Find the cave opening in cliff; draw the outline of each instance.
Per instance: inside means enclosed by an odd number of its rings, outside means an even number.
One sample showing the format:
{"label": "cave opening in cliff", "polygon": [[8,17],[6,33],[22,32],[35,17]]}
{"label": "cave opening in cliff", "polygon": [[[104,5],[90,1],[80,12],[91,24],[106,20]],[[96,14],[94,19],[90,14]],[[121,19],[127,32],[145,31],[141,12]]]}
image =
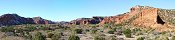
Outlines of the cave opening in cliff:
{"label": "cave opening in cliff", "polygon": [[155,21],[159,24],[162,24],[162,26],[165,22],[161,19],[159,15],[157,17],[157,21]]}

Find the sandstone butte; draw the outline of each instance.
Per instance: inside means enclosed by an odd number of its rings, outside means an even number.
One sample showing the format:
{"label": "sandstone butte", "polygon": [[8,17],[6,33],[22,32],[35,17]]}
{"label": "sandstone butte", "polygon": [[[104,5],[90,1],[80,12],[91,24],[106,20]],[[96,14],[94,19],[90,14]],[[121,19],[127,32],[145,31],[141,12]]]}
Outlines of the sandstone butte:
{"label": "sandstone butte", "polygon": [[154,28],[160,31],[170,30],[174,30],[175,22],[175,10],[173,9],[165,9],[157,8],[146,6],[139,6],[139,5],[132,7],[130,10],[130,12],[126,12],[126,13],[114,16],[102,17],[104,18],[100,17],[96,17],[96,18],[100,18],[96,20],[93,16],[93,18],[89,18],[85,19],[87,18],[83,19],[85,18],[78,19],[71,21],[71,24],[97,24],[102,25],[111,23],[116,24],[124,24],[137,26],[142,27],[146,27],[150,28],[148,27]]}

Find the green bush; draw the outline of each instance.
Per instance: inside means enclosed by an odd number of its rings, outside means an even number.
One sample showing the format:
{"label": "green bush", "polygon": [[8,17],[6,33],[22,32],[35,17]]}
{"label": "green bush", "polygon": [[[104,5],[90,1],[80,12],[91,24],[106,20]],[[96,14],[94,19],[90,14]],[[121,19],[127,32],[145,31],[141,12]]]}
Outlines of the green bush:
{"label": "green bush", "polygon": [[113,30],[109,30],[108,33],[110,34],[114,34],[115,31]]}
{"label": "green bush", "polygon": [[49,27],[41,26],[43,27],[40,27],[41,30],[49,30]]}
{"label": "green bush", "polygon": [[97,32],[97,30],[91,30],[91,34],[92,32],[93,34]]}
{"label": "green bush", "polygon": [[87,32],[89,32],[89,29],[84,30]]}
{"label": "green bush", "polygon": [[169,40],[168,36],[167,38],[166,36],[166,40]]}
{"label": "green bush", "polygon": [[125,37],[130,38],[131,38],[131,30],[129,29],[125,29],[123,32],[125,36]]}
{"label": "green bush", "polygon": [[118,40],[116,38],[112,37],[111,40]]}
{"label": "green bush", "polygon": [[15,28],[14,30],[14,27],[2,27],[0,30],[0,31],[5,32],[14,32]]}
{"label": "green bush", "polygon": [[166,40],[169,40],[168,36],[167,38],[166,36]]}
{"label": "green bush", "polygon": [[32,35],[28,32],[26,32],[24,37],[28,39],[32,40]]}
{"label": "green bush", "polygon": [[75,33],[80,34],[82,34],[82,31],[84,30],[80,29],[75,29],[75,31],[74,29]]}
{"label": "green bush", "polygon": [[16,31],[14,32],[19,33],[23,32],[23,29],[19,28],[20,29],[15,29]]}
{"label": "green bush", "polygon": [[139,38],[136,39],[138,40],[144,40],[144,38],[143,37],[139,37]]}
{"label": "green bush", "polygon": [[60,40],[61,36],[60,32],[59,34],[55,34],[50,38],[53,40]]}
{"label": "green bush", "polygon": [[49,38],[50,38],[55,34],[51,33],[48,33],[46,37]]}
{"label": "green bush", "polygon": [[105,40],[105,38],[100,36],[96,36],[95,35],[94,40]]}
{"label": "green bush", "polygon": [[109,24],[104,24],[104,28],[108,28]]}
{"label": "green bush", "polygon": [[72,35],[70,36],[69,36],[68,40],[80,40],[80,38],[78,36]]}
{"label": "green bush", "polygon": [[[169,40],[169,38],[165,36],[158,36],[158,37],[154,39],[156,40]],[[173,40],[173,39],[172,38],[172,40]]]}
{"label": "green bush", "polygon": [[173,35],[172,40],[175,40],[175,36],[174,37]]}
{"label": "green bush", "polygon": [[36,30],[37,28],[33,26],[29,27],[24,28],[24,31],[30,31],[28,32]]}
{"label": "green bush", "polygon": [[45,40],[45,36],[44,35],[43,36],[41,32],[37,32],[34,37],[33,40]]}

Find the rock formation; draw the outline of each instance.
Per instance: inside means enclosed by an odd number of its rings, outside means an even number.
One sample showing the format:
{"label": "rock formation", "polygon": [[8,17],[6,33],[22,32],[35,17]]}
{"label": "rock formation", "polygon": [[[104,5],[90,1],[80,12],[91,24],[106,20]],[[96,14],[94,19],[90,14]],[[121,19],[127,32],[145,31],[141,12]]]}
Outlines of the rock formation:
{"label": "rock formation", "polygon": [[54,22],[47,20],[43,19],[40,17],[34,17],[33,19],[36,24],[54,24]]}
{"label": "rock formation", "polygon": [[112,23],[117,24],[124,24],[138,26],[144,27],[159,28],[165,28],[170,27],[170,28],[175,26],[175,20],[174,22],[175,18],[175,10],[173,9],[165,9],[157,8],[146,6],[137,6],[133,7],[129,10],[131,11],[120,15],[115,16],[105,17],[104,20],[103,20],[99,23],[100,25]]}
{"label": "rock formation", "polygon": [[101,18],[100,17],[86,18],[82,18],[71,21],[71,23],[79,25],[80,24],[98,24],[102,25],[107,24],[112,24],[110,23],[114,24],[118,24],[131,25],[143,27],[145,27],[158,28],[156,29],[160,28],[168,30],[170,30],[165,28],[173,28],[175,25],[175,9],[165,9],[157,8],[146,6],[141,6],[137,5],[139,6],[135,6],[130,9],[130,12],[126,12],[126,13],[114,16],[110,16]]}
{"label": "rock formation", "polygon": [[84,25],[89,24],[96,24],[100,23],[103,19],[103,17],[94,16],[93,18],[81,18],[74,20],[69,23],[79,25],[81,24],[82,25],[86,24]]}
{"label": "rock formation", "polygon": [[20,17],[19,15],[15,14],[5,14],[1,16],[0,17],[0,26],[10,25],[14,25],[25,24],[50,24],[54,23],[54,22],[40,18],[28,18]]}

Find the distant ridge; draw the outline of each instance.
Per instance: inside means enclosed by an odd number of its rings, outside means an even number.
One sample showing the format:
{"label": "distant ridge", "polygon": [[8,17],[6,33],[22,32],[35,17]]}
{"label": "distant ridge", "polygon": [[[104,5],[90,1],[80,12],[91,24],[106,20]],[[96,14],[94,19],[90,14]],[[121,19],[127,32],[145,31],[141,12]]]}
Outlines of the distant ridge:
{"label": "distant ridge", "polygon": [[43,19],[40,17],[28,18],[22,17],[16,14],[5,14],[1,16],[0,17],[0,26],[13,25],[27,24],[53,24],[55,23],[49,20]]}

